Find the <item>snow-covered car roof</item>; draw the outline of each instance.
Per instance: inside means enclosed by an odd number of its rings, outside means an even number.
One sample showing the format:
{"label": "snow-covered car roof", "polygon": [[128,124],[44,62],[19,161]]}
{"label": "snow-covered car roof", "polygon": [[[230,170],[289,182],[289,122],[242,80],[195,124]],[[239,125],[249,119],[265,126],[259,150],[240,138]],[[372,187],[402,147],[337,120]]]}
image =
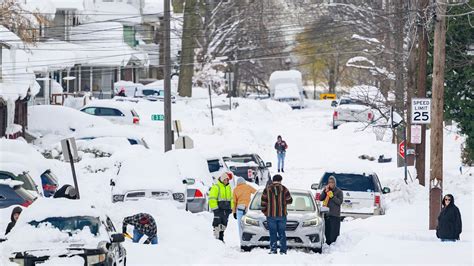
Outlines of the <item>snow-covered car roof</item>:
{"label": "snow-covered car roof", "polygon": [[134,109],[134,103],[128,102],[124,102],[112,100],[96,100],[91,102],[82,108],[80,109],[82,110],[89,107],[104,107],[113,108],[121,110],[130,110]]}
{"label": "snow-covered car roof", "polygon": [[257,163],[253,161],[247,162],[237,162],[229,160],[230,161],[226,161],[227,166],[232,167],[258,167],[258,165]]}
{"label": "snow-covered car roof", "polygon": [[51,133],[63,135],[69,135],[72,131],[96,126],[100,125],[104,126],[111,125],[113,123],[104,118],[90,115],[75,109],[69,107],[54,105],[36,105],[34,106],[28,106],[28,128],[30,131],[37,132],[44,134]]}
{"label": "snow-covered car roof", "polygon": [[45,219],[49,217],[68,217],[81,216],[104,217],[103,212],[100,211],[93,207],[93,204],[87,200],[73,200],[62,198],[38,198],[36,201],[22,212],[21,219],[19,219],[19,223],[26,223],[33,220],[40,221]]}
{"label": "snow-covered car roof", "polygon": [[152,152],[144,149],[142,152],[122,163],[118,175],[114,180],[116,185],[113,188],[114,194],[123,193],[128,191],[148,189],[152,189],[169,190],[175,192],[180,192],[185,191],[185,187],[181,180],[178,170],[174,165],[167,162],[162,154],[156,152]]}
{"label": "snow-covered car roof", "polygon": [[187,178],[195,178],[196,182],[200,181],[208,186],[212,185],[212,178],[208,168],[207,162],[205,158],[198,152],[193,149],[177,149],[166,152],[164,156],[166,162],[176,166],[180,177],[184,179]]}
{"label": "snow-covered car roof", "polygon": [[144,137],[136,128],[135,126],[129,125],[119,125],[116,124],[108,126],[101,126],[90,128],[83,129],[79,131],[75,132],[74,136],[76,139],[87,138],[110,137],[119,137],[134,138],[139,139]]}

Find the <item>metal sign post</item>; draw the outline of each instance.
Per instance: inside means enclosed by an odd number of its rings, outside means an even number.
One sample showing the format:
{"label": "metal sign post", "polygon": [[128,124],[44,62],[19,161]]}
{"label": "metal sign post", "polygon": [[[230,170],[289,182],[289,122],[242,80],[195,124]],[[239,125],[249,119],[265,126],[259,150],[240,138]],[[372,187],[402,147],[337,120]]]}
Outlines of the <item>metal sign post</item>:
{"label": "metal sign post", "polygon": [[78,159],[78,156],[76,143],[74,138],[67,138],[69,139],[65,139],[61,140],[61,144],[64,157],[65,161],[70,163],[72,174],[73,176],[74,186],[76,190],[77,194],[77,199],[80,199],[80,197],[77,179],[74,163],[74,161]]}
{"label": "metal sign post", "polygon": [[211,118],[212,126],[214,126],[213,110],[212,102],[211,89],[211,85],[209,85],[208,88],[209,94],[210,106],[211,114]]}

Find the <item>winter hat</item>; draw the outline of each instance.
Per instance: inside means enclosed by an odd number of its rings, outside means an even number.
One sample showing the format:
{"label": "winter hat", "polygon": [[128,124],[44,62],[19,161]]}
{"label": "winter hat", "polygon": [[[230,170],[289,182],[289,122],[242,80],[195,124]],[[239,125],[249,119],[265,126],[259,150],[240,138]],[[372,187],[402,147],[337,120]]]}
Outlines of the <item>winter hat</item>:
{"label": "winter hat", "polygon": [[242,184],[246,183],[246,180],[244,178],[240,177],[238,177],[236,181],[237,181],[237,186],[238,184]]}
{"label": "winter hat", "polygon": [[229,175],[227,173],[223,173],[219,178],[220,181],[222,182],[226,179],[230,180]]}
{"label": "winter hat", "polygon": [[336,185],[337,185],[337,181],[335,177],[332,175],[330,177],[329,175],[328,182],[329,184],[329,180],[333,180],[335,184]]}
{"label": "winter hat", "polygon": [[282,180],[282,176],[278,174],[277,174],[273,176],[272,181],[275,182],[281,182]]}

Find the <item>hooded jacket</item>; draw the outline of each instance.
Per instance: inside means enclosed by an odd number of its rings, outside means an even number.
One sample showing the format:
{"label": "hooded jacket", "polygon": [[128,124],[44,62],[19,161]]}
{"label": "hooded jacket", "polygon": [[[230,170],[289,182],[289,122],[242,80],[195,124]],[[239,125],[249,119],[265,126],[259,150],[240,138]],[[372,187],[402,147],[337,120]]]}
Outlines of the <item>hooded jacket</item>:
{"label": "hooded jacket", "polygon": [[22,208],[17,206],[12,210],[11,217],[11,221],[7,226],[5,235],[7,235],[12,229],[15,226],[16,222],[14,219],[14,214],[18,213],[19,215],[22,211]]}
{"label": "hooded jacket", "polygon": [[438,224],[436,234],[438,238],[443,239],[458,239],[462,231],[462,223],[461,216],[460,212],[458,208],[454,203],[454,198],[451,194],[447,194],[445,197],[447,196],[451,198],[450,204],[446,206],[443,199],[442,205],[443,207],[438,217]]}
{"label": "hooded jacket", "polygon": [[[328,216],[340,217],[341,209],[341,205],[343,201],[343,194],[342,190],[337,187],[337,182],[336,178],[333,177],[328,179],[333,179],[336,185],[330,192],[332,192],[332,197],[330,197],[326,194],[330,193],[326,193],[324,188],[322,191],[319,199],[322,203],[326,200],[329,211]],[[328,199],[325,197],[329,197],[329,198]]]}
{"label": "hooded jacket", "polygon": [[247,209],[249,205],[251,197],[251,195],[255,193],[256,189],[251,186],[252,185],[247,184],[243,178],[239,177],[237,181],[237,186],[234,188],[233,193],[234,204],[233,209],[233,213],[236,213],[237,208],[238,209]]}

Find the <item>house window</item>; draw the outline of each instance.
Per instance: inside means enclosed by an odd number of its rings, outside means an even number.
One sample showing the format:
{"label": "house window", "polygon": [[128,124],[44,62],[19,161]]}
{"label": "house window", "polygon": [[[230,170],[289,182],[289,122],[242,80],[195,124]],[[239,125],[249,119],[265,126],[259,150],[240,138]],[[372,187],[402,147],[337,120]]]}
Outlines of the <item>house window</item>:
{"label": "house window", "polygon": [[125,26],[123,27],[124,33],[124,42],[130,46],[135,48],[136,44],[135,30],[133,26]]}

